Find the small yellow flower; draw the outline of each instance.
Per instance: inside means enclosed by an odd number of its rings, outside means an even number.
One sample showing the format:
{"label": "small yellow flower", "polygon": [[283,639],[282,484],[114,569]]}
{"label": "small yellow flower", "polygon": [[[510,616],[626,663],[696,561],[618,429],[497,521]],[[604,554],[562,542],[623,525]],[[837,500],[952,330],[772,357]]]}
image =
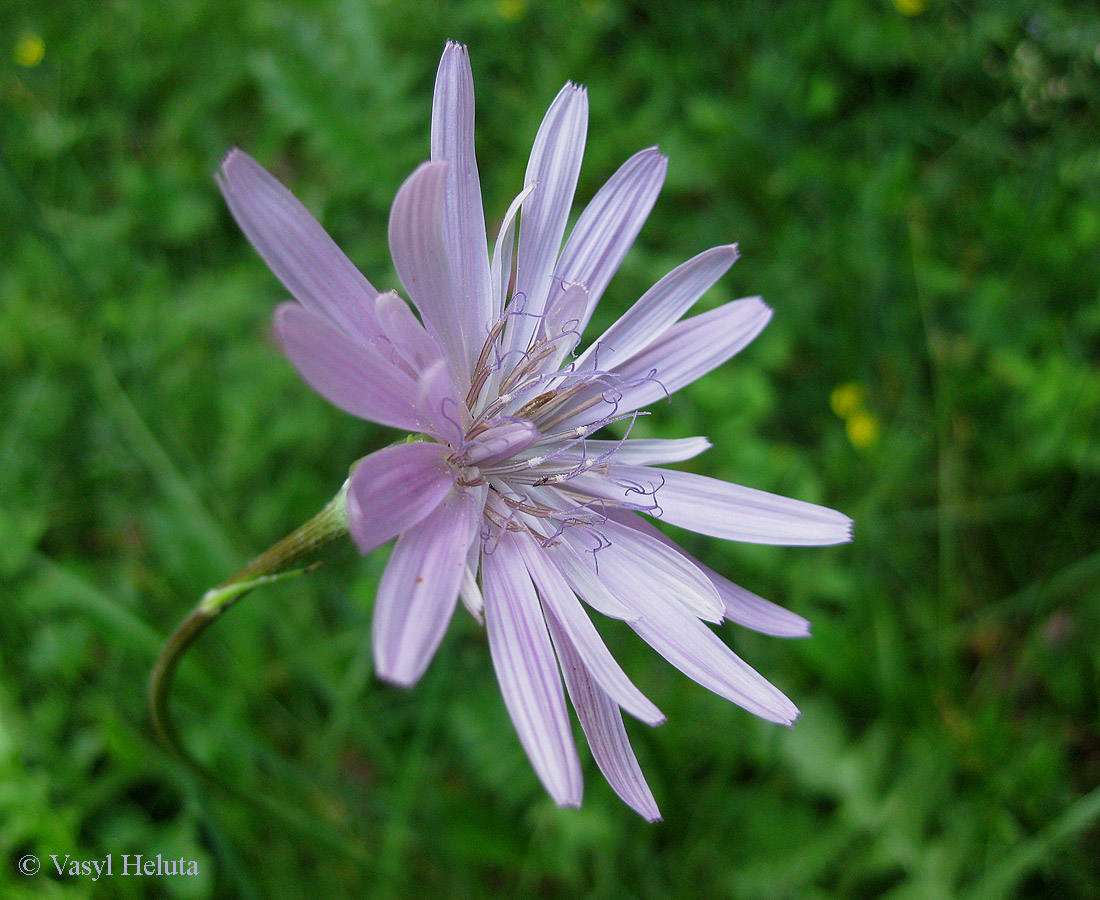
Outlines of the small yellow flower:
{"label": "small yellow flower", "polygon": [[517,21],[524,17],[527,11],[527,0],[497,0],[496,5],[498,11],[503,18],[509,21]]}
{"label": "small yellow flower", "polygon": [[927,7],[927,0],[894,0],[896,9],[903,14],[909,16],[915,16],[925,11]]}
{"label": "small yellow flower", "polygon": [[846,419],[862,410],[866,399],[866,393],[862,385],[856,382],[848,382],[835,387],[830,397],[831,408],[838,417]]}
{"label": "small yellow flower", "polygon": [[45,42],[37,33],[27,31],[20,35],[13,48],[13,55],[17,65],[27,68],[32,68],[36,66],[42,61],[45,51]]}
{"label": "small yellow flower", "polygon": [[846,433],[853,446],[860,449],[866,449],[877,443],[879,432],[879,424],[877,419],[870,413],[864,410],[859,410],[846,419]]}

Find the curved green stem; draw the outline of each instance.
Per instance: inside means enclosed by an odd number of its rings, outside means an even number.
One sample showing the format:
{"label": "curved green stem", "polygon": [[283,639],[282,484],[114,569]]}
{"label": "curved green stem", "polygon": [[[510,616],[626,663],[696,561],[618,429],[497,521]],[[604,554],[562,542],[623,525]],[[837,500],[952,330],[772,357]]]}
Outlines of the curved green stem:
{"label": "curved green stem", "polygon": [[169,698],[176,671],[186,651],[212,622],[253,589],[258,586],[302,574],[313,567],[288,571],[290,565],[316,552],[335,539],[347,533],[346,496],[348,481],[323,509],[307,522],[248,563],[235,575],[221,585],[206,592],[198,604],[176,629],[165,644],[151,673],[148,695],[152,721],[158,737],[179,759],[200,775],[211,779],[211,774],[188,754],[182,746],[170,715]]}

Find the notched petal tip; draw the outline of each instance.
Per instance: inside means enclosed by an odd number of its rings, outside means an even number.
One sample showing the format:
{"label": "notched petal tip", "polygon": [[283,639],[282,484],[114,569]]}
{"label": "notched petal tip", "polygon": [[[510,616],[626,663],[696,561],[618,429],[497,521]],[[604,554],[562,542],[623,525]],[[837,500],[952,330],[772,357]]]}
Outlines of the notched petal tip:
{"label": "notched petal tip", "polygon": [[248,156],[240,148],[233,146],[224,154],[219,164],[219,168],[224,171],[238,156]]}
{"label": "notched petal tip", "polygon": [[243,158],[251,160],[245,152],[234,146],[225,153],[221,159],[218,166],[213,173],[214,180],[227,201],[231,201],[231,194],[233,190],[234,172],[241,164],[237,161]]}
{"label": "notched petal tip", "polygon": [[769,722],[791,728],[801,716],[801,711],[783,694],[777,691],[778,696],[774,699],[764,711],[748,710],[753,714]]}
{"label": "notched petal tip", "polygon": [[233,183],[249,177],[258,178],[264,181],[278,181],[271,173],[248,153],[236,146],[232,146],[223,156],[214,177],[224,189],[226,184],[233,186]]}
{"label": "notched petal tip", "polygon": [[659,145],[653,145],[640,151],[636,155],[637,158],[654,158],[659,161],[662,166],[667,167],[669,157],[660,151]]}
{"label": "notched petal tip", "polygon": [[827,530],[819,541],[815,542],[817,546],[830,546],[848,543],[853,540],[854,522],[850,517],[836,510],[818,505],[819,522]]}

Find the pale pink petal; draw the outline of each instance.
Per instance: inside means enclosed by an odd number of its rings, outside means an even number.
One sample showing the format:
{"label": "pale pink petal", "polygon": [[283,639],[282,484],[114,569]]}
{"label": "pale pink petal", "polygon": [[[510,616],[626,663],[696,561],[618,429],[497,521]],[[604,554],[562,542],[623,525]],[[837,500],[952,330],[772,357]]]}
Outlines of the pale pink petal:
{"label": "pale pink petal", "polygon": [[422,520],[436,509],[454,486],[454,472],[445,461],[450,451],[445,445],[424,441],[397,444],[373,453],[359,462],[351,476],[347,498],[347,508],[350,530],[361,552],[367,554]]}
{"label": "pale pink petal", "polygon": [[678,266],[654,285],[577,360],[577,369],[593,368],[593,357],[598,357],[599,366],[604,369],[620,367],[647,347],[685,314],[712,285],[732,266],[738,255],[736,244],[711,249]]}
{"label": "pale pink petal", "polygon": [[604,643],[573,592],[538,543],[528,535],[518,534],[516,543],[543,602],[548,624],[558,624],[570,645],[599,684],[616,703],[632,715],[649,725],[658,725],[666,719],[660,710],[637,689],[614,659]]}
{"label": "pale pink petal", "polygon": [[560,806],[579,807],[583,792],[582,776],[571,729],[560,675],[544,617],[529,574],[517,552],[512,533],[503,529],[493,551],[484,553],[482,560],[485,617],[491,657],[505,703],[522,745],[543,785]]}
{"label": "pale pink petal", "polygon": [[582,213],[568,239],[555,269],[551,296],[575,283],[584,284],[589,293],[589,305],[580,327],[586,325],[600,297],[643,225],[662,186],[667,166],[667,159],[654,148],[648,148],[629,158],[599,191]]}
{"label": "pale pink petal", "polygon": [[467,341],[466,371],[473,366],[482,345],[474,339],[485,335],[495,318],[491,296],[485,222],[479,177],[474,151],[474,87],[468,52],[465,46],[448,42],[438,69],[433,103],[431,129],[431,160],[447,162],[446,195],[443,211],[443,233],[449,257],[452,263],[457,291],[450,301],[455,304],[463,325],[462,331]]}
{"label": "pale pink petal", "polygon": [[852,521],[846,515],[825,507],[692,473],[641,466],[620,466],[612,464],[606,476],[587,473],[572,480],[569,485],[606,499],[613,499],[674,525],[714,537],[760,544],[815,546],[843,543],[852,540]]}
{"label": "pale pink petal", "polygon": [[631,747],[617,706],[595,681],[561,627],[549,616],[547,621],[557,650],[569,695],[595,760],[611,787],[624,802],[650,822],[660,821],[661,815]]}
{"label": "pale pink petal", "polygon": [[323,314],[348,334],[367,345],[379,332],[373,313],[373,301],[378,292],[350,261],[307,209],[275,178],[243,151],[234,148],[225,157],[216,178],[234,217],[249,240],[273,272],[293,296],[309,309]]}
{"label": "pale pink petal", "polygon": [[532,195],[525,203],[520,224],[515,288],[525,314],[509,320],[506,350],[525,350],[545,308],[552,285],[551,277],[559,253],[578,178],[585,142],[588,111],[587,93],[583,87],[568,83],[561,90],[549,108],[536,135],[525,176],[525,184],[535,186]]}
{"label": "pale pink petal", "polygon": [[482,507],[472,492],[454,489],[432,513],[400,536],[388,561],[379,585],[372,622],[372,641],[376,670],[380,678],[402,686],[410,686],[420,678],[438,647],[454,612],[465,568],[467,549],[476,532]]}
{"label": "pale pink petal", "polygon": [[443,217],[447,186],[447,162],[428,162],[418,167],[401,186],[394,200],[389,225],[389,241],[395,268],[410,298],[420,313],[425,325],[444,351],[454,375],[464,392],[468,386],[470,373],[462,316],[455,295],[455,281],[443,232]]}
{"label": "pale pink petal", "polygon": [[381,349],[365,348],[321,315],[295,303],[285,303],[276,308],[273,325],[285,353],[304,380],[331,403],[355,416],[405,430],[418,430],[415,408],[416,385],[409,376],[395,366]]}

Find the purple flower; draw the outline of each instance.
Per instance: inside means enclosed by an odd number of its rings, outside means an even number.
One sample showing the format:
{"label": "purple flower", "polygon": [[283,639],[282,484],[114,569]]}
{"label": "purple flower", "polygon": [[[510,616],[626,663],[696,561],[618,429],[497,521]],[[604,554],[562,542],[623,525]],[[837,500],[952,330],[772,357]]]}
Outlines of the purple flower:
{"label": "purple flower", "polygon": [[759,298],[741,299],[686,319],[681,318],[737,258],[732,244],[709,249],[671,271],[579,356],[573,352],[605,288],[640,230],[663,183],[667,159],[652,147],[630,157],[588,204],[562,247],[587,132],[586,89],[568,83],[552,103],[535,138],[523,190],[509,206],[490,256],[473,140],[474,104],[472,76],[466,48],[450,42],[442,55],[434,93],[430,160],[416,169],[397,192],[388,228],[394,265],[419,317],[396,292],[373,288],[300,203],[254,160],[236,149],[227,155],[217,180],[247,237],[297,301],[278,307],[274,325],[287,355],[307,383],[332,403],[355,416],[425,436],[423,440],[395,444],[362,459],[351,476],[346,500],[350,531],[363,554],[397,538],[380,583],[373,619],[373,646],[378,677],[403,686],[417,682],[438,647],[459,600],[486,629],[490,653],[508,712],[541,782],[560,806],[579,806],[583,783],[565,700],[567,691],[598,765],[621,798],[650,821],[660,814],[627,739],[620,709],[653,726],[665,717],[627,678],[598,635],[584,606],[625,622],[671,663],[700,684],[769,721],[790,725],[799,713],[786,697],[727,648],[707,625],[728,619],[772,636],[807,636],[807,621],[729,582],[690,557],[649,523],[646,516],[713,537],[767,544],[826,545],[850,540],[851,520],[827,508],[659,466],[692,458],[710,446],[704,437],[669,440],[594,437],[605,426],[619,421],[626,434],[641,408],[676,391],[732,357],[763,329],[772,312]]}

